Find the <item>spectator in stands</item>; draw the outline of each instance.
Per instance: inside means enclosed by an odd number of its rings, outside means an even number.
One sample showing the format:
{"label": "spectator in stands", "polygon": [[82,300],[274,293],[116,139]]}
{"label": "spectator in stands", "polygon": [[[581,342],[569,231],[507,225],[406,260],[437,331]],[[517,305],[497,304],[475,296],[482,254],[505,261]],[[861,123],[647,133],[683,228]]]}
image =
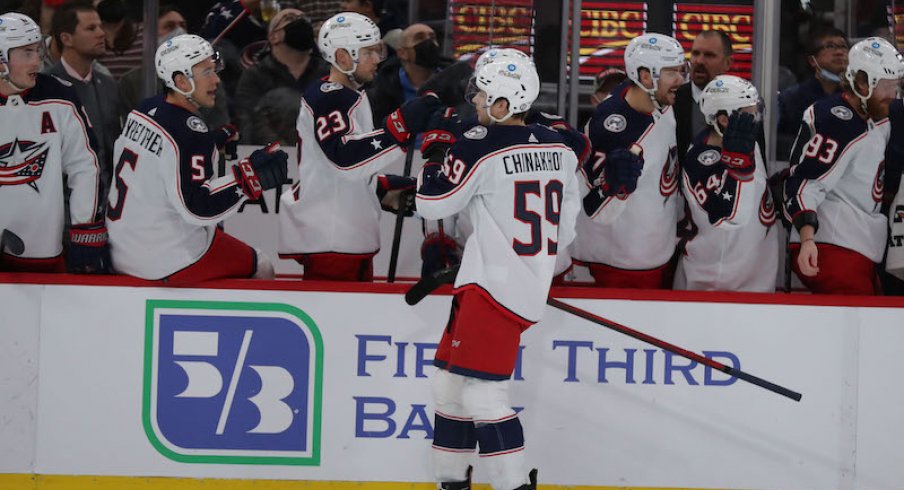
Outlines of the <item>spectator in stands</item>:
{"label": "spectator in stands", "polygon": [[814,73],[813,77],[781,92],[779,96],[779,116],[777,142],[777,160],[786,160],[790,158],[791,149],[799,131],[804,111],[815,102],[841,91],[841,78],[847,65],[848,41],[845,32],[835,28],[827,28],[816,32],[808,38],[807,59]]}
{"label": "spectator in stands", "polygon": [[392,31],[399,30],[403,27],[395,16],[388,13],[384,10],[384,0],[344,0],[341,7],[341,11],[349,11],[358,13],[369,18],[377,25],[380,30],[381,36],[385,38]]}
{"label": "spectator in stands", "polygon": [[435,74],[442,64],[441,51],[435,31],[425,24],[416,23],[406,28],[402,33],[402,41],[397,52],[397,57],[389,59],[382,64],[372,86],[368,91],[368,97],[371,102],[375,124],[381,123],[385,117],[403,103],[416,97],[418,91],[423,84]]}
{"label": "spectator in stands", "polygon": [[106,34],[107,53],[98,60],[108,68],[113,76],[118,80],[127,72],[141,66],[143,54],[143,24],[138,21],[139,13],[130,11],[130,7],[122,0],[104,0],[96,5],[102,22],[102,27]]}
{"label": "spectator in stands", "polygon": [[[120,80],[118,86],[121,108],[121,116],[124,121],[129,112],[139,107],[143,99],[143,86],[144,68],[137,68],[126,73]],[[157,41],[158,46],[167,40],[182,34],[186,34],[187,24],[181,12],[171,5],[160,7],[157,29],[158,36]],[[217,87],[217,96],[213,107],[200,107],[199,112],[205,123],[210,127],[217,127],[225,125],[230,122],[227,96],[222,84]],[[156,93],[162,93],[164,87],[162,81],[155,76],[157,87]]]}
{"label": "spectator in stands", "polygon": [[242,65],[243,51],[250,47],[254,48],[267,41],[267,26],[260,16],[260,0],[223,0],[210,7],[200,32],[200,36],[212,42],[216,39],[215,47],[220,54],[224,67],[219,75],[227,93],[230,97],[234,95],[241,73],[246,66]]}
{"label": "spectator in stands", "polygon": [[733,47],[730,39],[724,31],[706,30],[699,33],[694,40],[691,50],[690,61],[690,81],[678,89],[674,108],[677,124],[677,145],[679,159],[683,159],[694,136],[702,130],[708,127],[700,110],[699,103],[704,87],[717,76],[728,72],[732,64]]}
{"label": "spectator in stands", "polygon": [[627,79],[627,75],[622,69],[616,68],[607,68],[600,71],[594,78],[593,87],[593,91],[590,96],[590,100],[593,107],[598,105],[609,96],[613,89],[622,83]]}
{"label": "spectator in stands", "polygon": [[74,2],[62,5],[54,14],[52,21],[52,34],[56,43],[62,47],[61,58],[48,72],[71,83],[84,107],[97,139],[98,155],[101,172],[101,187],[103,196],[109,187],[112,171],[112,152],[114,142],[121,130],[120,114],[121,110],[116,81],[109,75],[96,69],[98,59],[105,53],[105,34],[101,26],[101,20],[97,11],[90,2]]}
{"label": "spectator in stands", "polygon": [[320,25],[327,19],[333,15],[341,11],[344,0],[301,0],[298,4],[298,8],[304,12],[314,27],[315,31],[319,31]]}
{"label": "spectator in stands", "polygon": [[[301,95],[310,83],[318,80],[329,73],[329,66],[318,57],[311,54],[315,44],[314,32],[311,25],[299,9],[283,9],[271,19],[268,36],[268,47],[262,54],[256,64],[242,73],[236,91],[234,101],[243,143],[264,144],[269,142],[266,138],[272,137],[272,130],[266,127],[270,117],[282,120],[290,119],[294,122],[299,111]],[[258,112],[258,104],[264,96],[273,90],[281,87],[290,88],[297,94],[295,101],[281,107],[268,106],[266,112],[269,117],[263,118]],[[273,113],[273,109],[287,113],[285,116]],[[275,97],[276,101],[283,97]]]}

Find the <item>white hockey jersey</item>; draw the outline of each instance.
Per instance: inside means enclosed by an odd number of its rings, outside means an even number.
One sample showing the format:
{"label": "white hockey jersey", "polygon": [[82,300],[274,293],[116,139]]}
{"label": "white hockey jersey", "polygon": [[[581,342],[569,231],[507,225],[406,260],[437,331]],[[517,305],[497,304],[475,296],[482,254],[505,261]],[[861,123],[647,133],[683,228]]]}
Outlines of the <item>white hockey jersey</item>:
{"label": "white hockey jersey", "polygon": [[775,292],[779,250],[778,234],[773,225],[776,220],[775,209],[767,183],[766,169],[758,144],[754,151],[755,168],[752,174],[737,174],[721,161],[721,148],[707,144],[708,127],[696,137],[682,164],[682,191],[687,202],[694,234],[687,242],[676,273],[674,289],[732,291]]}
{"label": "white hockey jersey", "polygon": [[38,74],[36,85],[21,94],[8,97],[0,96],[0,191],[0,229],[8,229],[23,240],[25,248],[22,258],[52,258],[62,254],[62,240],[65,218],[63,174],[68,176],[70,220],[74,224],[94,223],[102,218],[99,214],[103,199],[99,195],[99,165],[94,149],[94,137],[77,97],[69,84],[53,76]]}
{"label": "white hockey jersey", "polygon": [[574,224],[579,208],[579,189],[575,172],[577,157],[556,131],[540,125],[516,126],[493,125],[473,127],[452,147],[442,165],[426,164],[420,175],[417,196],[417,212],[427,219],[438,219],[462,212],[474,227],[467,239],[455,287],[477,286],[484,289],[504,308],[530,322],[538,322],[542,316],[556,263],[557,251],[568,246],[574,240]]}
{"label": "white hockey jersey", "polygon": [[298,158],[299,182],[281,195],[278,250],[281,258],[296,258],[304,254],[323,253],[375,254],[380,248],[379,222],[381,210],[375,191],[375,176],[380,170],[404,157],[404,152],[383,129],[374,130],[370,103],[365,93],[347,88],[337,83],[324,82],[310,85],[303,97],[297,123],[299,142]]}
{"label": "white hockey jersey", "polygon": [[230,170],[226,177],[214,178],[215,163],[218,154],[214,138],[203,121],[195,114],[165,101],[162,95],[145,101],[140,109],[130,113],[114,146],[114,172],[107,212],[107,225],[114,269],[119,272],[150,280],[163,279],[197,262],[207,251],[212,241],[217,223],[236,211],[245,198]]}
{"label": "white hockey jersey", "polygon": [[[576,240],[573,250],[573,257],[580,262],[602,264],[628,270],[645,270],[661,266],[671,259],[677,242],[676,233],[683,202],[678,190],[679,167],[677,157],[676,124],[672,107],[649,114],[639,112],[630,107],[624,97],[630,84],[624,84],[598,106],[588,125],[592,151],[588,162],[583,166],[584,186],[583,213],[578,219]],[[595,176],[603,171],[607,152],[620,148],[627,148],[636,143],[643,149],[644,166],[635,191],[626,197],[603,197],[599,193]]]}
{"label": "white hockey jersey", "polygon": [[[815,238],[816,242],[831,244],[853,250],[878,263],[882,260],[887,244],[887,218],[880,211],[884,188],[884,163],[890,128],[887,118],[879,121],[865,120],[859,116],[841,93],[812,104],[805,112],[799,133],[791,157],[792,166],[784,187],[784,210],[789,219],[794,220],[803,213],[816,213],[819,225]],[[792,231],[791,242],[800,242],[796,227]]]}

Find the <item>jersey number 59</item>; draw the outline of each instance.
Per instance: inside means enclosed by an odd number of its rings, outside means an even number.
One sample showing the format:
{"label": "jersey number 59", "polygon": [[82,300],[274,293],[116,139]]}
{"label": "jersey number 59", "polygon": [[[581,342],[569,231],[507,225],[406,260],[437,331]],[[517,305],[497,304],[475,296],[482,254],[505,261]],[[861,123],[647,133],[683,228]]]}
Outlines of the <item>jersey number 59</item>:
{"label": "jersey number 59", "polygon": [[[515,182],[515,199],[514,218],[530,226],[530,241],[526,243],[521,242],[517,238],[513,239],[513,249],[518,255],[525,256],[536,255],[543,248],[544,240],[542,231],[543,219],[554,225],[556,232],[559,224],[564,185],[558,180],[549,181],[541,191],[541,182],[536,180]],[[542,198],[543,205],[541,210],[543,217],[538,213],[527,208],[528,195],[535,195]],[[557,255],[557,241],[550,238],[546,238],[548,255]]]}

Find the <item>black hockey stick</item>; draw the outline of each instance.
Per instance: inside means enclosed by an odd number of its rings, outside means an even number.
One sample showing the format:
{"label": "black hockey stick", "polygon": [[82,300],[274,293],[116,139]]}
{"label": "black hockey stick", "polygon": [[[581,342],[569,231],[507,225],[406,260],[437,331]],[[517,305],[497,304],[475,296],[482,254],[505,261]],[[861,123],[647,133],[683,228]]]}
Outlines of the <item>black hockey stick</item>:
{"label": "black hockey stick", "polygon": [[700,355],[612,321],[596,315],[553,298],[549,297],[546,303],[553,307],[642,341],[730,375],[737,378],[799,402],[803,398],[801,394],[763,379],[725,365],[714,360]]}
{"label": "black hockey stick", "polygon": [[418,303],[428,295],[444,284],[449,284],[453,283],[457,274],[459,269],[459,265],[455,265],[448,268],[439,270],[428,276],[424,277],[408,290],[405,295],[405,300],[408,305],[414,305]]}
{"label": "black hockey stick", "polygon": [[24,244],[21,238],[13,232],[5,228],[0,235],[0,253],[4,253],[8,251],[13,255],[21,255],[24,251]]}
{"label": "black hockey stick", "polygon": [[[400,195],[395,223],[394,230],[389,267],[387,275],[387,282],[391,283],[395,282],[396,272],[398,261],[403,221],[407,210],[407,200],[402,199]],[[410,176],[415,148],[415,138],[412,136],[408,146],[403,172],[404,177]]]}

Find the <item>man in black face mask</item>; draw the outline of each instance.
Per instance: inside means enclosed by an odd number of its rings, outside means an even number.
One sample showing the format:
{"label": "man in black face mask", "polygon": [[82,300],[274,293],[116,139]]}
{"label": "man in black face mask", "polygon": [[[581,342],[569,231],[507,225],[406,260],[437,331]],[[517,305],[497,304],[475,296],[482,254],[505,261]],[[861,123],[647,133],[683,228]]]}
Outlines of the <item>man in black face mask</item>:
{"label": "man in black face mask", "polygon": [[371,101],[375,124],[384,120],[386,116],[406,101],[415,98],[419,88],[440,69],[449,64],[450,60],[443,58],[436,34],[428,25],[417,23],[408,27],[403,31],[396,58],[390,59],[382,64],[371,89],[368,89],[368,97]]}
{"label": "man in black face mask", "polygon": [[[312,54],[315,42],[312,26],[298,9],[283,9],[271,19],[267,37],[269,45],[260,56],[254,66],[243,72],[239,80],[234,99],[242,142],[249,144],[265,144],[275,139],[286,144],[294,144],[294,124],[300,104],[281,104],[277,107],[259,103],[269,99],[265,95],[278,88],[289,88],[297,92],[299,99],[308,84],[328,74],[328,66],[318,57]],[[272,127],[271,121],[293,121],[291,127],[282,128]],[[273,111],[281,111],[278,115]]]}

